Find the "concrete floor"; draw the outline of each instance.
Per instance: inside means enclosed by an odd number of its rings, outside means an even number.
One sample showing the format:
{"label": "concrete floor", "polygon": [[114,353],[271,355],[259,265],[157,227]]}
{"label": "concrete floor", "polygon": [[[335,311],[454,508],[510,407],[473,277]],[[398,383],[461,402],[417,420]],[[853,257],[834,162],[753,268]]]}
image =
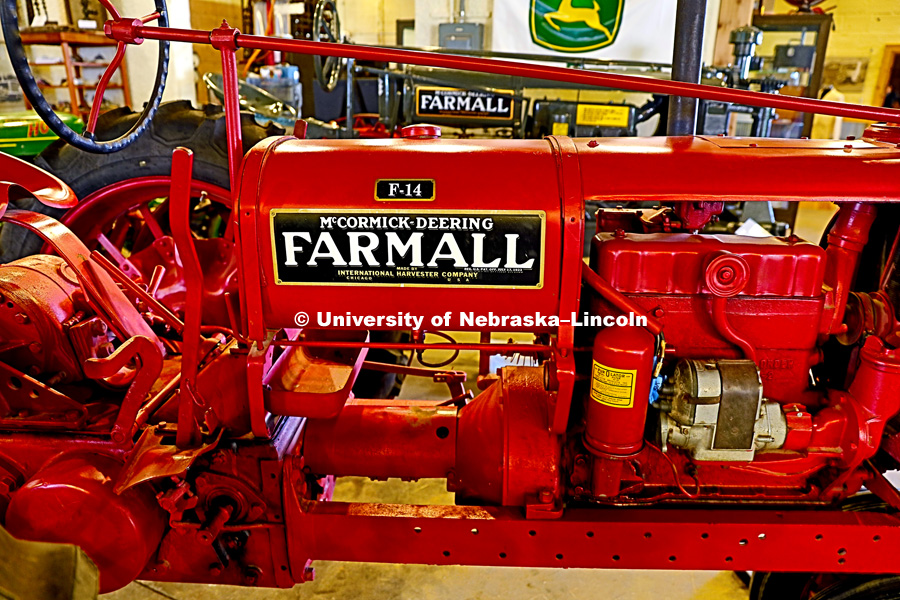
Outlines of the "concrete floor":
{"label": "concrete floor", "polygon": [[651,600],[747,600],[747,590],[732,572],[715,573],[660,571],[608,571],[458,567],[441,567],[324,562],[316,564],[316,581],[287,590],[246,589],[227,586],[208,586],[138,582],[102,598],[120,600],[273,600],[303,599],[452,600]]}
{"label": "concrete floor", "polygon": [[[209,586],[148,582],[135,582],[119,591],[103,597],[110,600],[279,600],[296,599],[459,600],[553,600],[558,599],[647,600],[653,598],[669,600],[746,600],[749,592],[735,574],[730,572],[586,570],[582,569],[541,569],[403,565],[364,563],[316,562],[316,581],[287,590],[250,589],[226,586]],[[361,478],[343,478],[336,485],[335,501],[427,504],[451,504],[454,496],[446,492],[444,480],[426,480],[410,483],[394,480],[374,482]],[[832,206],[804,203],[799,210],[796,234],[815,243],[836,209]],[[421,378],[407,378],[400,397],[411,398],[441,398],[446,396],[446,389]],[[466,385],[473,387],[477,366],[475,353],[462,353],[454,367],[464,369],[471,375]],[[444,360],[440,352],[428,354],[429,361]],[[459,341],[478,341],[461,335]]]}

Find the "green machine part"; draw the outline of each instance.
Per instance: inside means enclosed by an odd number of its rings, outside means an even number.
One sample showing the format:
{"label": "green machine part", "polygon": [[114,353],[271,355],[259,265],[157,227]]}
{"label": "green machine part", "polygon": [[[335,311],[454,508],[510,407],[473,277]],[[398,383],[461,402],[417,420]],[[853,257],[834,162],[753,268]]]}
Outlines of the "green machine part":
{"label": "green machine part", "polygon": [[[37,155],[59,137],[40,119],[37,114],[31,111],[21,111],[12,113],[0,114],[0,151],[19,157],[32,157]],[[76,131],[81,131],[83,127],[83,122],[81,118],[72,114],[58,113],[59,117],[67,126]]]}

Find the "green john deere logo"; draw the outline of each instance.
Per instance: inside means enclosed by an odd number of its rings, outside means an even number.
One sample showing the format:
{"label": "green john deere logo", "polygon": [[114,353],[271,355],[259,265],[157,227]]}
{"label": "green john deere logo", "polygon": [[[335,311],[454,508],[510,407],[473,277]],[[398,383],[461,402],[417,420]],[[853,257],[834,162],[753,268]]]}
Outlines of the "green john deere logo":
{"label": "green john deere logo", "polygon": [[584,52],[598,49],[612,44],[615,40],[619,30],[625,0],[531,0],[530,15],[530,30],[533,41],[540,46],[563,52]]}

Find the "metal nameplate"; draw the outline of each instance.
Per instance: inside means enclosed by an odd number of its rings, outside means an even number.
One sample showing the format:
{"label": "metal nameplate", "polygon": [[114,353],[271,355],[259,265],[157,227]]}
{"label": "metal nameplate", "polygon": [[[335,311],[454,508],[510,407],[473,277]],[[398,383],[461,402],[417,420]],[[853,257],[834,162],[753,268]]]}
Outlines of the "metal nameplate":
{"label": "metal nameplate", "polygon": [[379,210],[273,209],[270,213],[275,277],[278,285],[329,285],[500,288],[542,288],[543,281],[546,216],[545,211],[407,210]]}
{"label": "metal nameplate", "polygon": [[376,201],[427,201],[434,200],[436,189],[435,181],[431,179],[380,179],[376,181],[375,194]]}
{"label": "metal nameplate", "polygon": [[514,100],[511,96],[511,92],[496,93],[445,87],[431,87],[424,86],[416,88],[416,105],[415,114],[419,117],[480,118],[488,118],[504,120],[513,120],[513,106]]}

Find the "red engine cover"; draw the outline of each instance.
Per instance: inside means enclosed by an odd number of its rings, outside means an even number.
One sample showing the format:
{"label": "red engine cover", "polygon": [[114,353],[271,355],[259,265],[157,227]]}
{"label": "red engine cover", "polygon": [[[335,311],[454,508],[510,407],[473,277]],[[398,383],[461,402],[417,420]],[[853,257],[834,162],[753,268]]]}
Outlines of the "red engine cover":
{"label": "red engine cover", "polygon": [[[711,261],[718,256],[739,257],[746,266],[746,282],[742,290],[725,300],[725,316],[730,327],[753,346],[767,398],[783,402],[799,402],[808,385],[808,369],[820,359],[816,344],[824,305],[823,282],[826,261],[824,249],[810,243],[792,239],[680,234],[626,234],[598,233],[592,241],[591,266],[599,275],[660,320],[673,356],[688,358],[742,357],[742,351],[728,339],[713,318],[713,301],[717,297],[707,282],[706,272]],[[599,303],[594,309],[603,312]]]}
{"label": "red engine cover", "polygon": [[[571,165],[571,178],[580,178],[578,158],[563,160],[552,140],[528,140],[513,145],[501,140],[392,139],[359,141],[270,139],[257,145],[245,159],[239,205],[243,287],[251,335],[259,335],[262,315],[267,328],[304,326],[298,313],[306,313],[315,327],[317,313],[329,311],[338,315],[392,315],[410,313],[424,317],[423,329],[436,329],[431,317],[454,316],[443,328],[480,330],[485,327],[459,322],[459,313],[515,315],[559,315],[562,282],[563,206],[562,162]],[[583,211],[575,208],[567,225],[580,231]],[[355,326],[368,329],[410,329],[386,323]],[[556,328],[526,325],[497,328],[549,331]]]}

